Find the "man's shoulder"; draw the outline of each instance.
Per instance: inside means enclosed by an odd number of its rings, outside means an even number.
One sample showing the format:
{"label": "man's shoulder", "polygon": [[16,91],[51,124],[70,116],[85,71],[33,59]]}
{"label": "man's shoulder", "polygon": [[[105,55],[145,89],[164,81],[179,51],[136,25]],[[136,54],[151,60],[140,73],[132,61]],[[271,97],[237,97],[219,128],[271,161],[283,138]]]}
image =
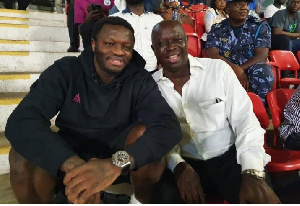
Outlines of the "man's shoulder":
{"label": "man's shoulder", "polygon": [[266,7],[265,11],[273,10],[275,8],[273,7],[277,8],[272,4],[270,4],[270,5]]}
{"label": "man's shoulder", "polygon": [[272,18],[282,18],[282,17],[287,15],[286,9],[283,9],[276,11],[273,16]]}
{"label": "man's shoulder", "polygon": [[246,20],[247,23],[250,24],[258,25],[265,22],[265,21],[262,20],[258,18],[254,17],[250,15],[249,15]]}
{"label": "man's shoulder", "polygon": [[225,19],[221,21],[221,22],[213,24],[212,26],[212,30],[215,32],[221,31],[223,30],[227,30],[229,26],[228,21],[228,19]]}

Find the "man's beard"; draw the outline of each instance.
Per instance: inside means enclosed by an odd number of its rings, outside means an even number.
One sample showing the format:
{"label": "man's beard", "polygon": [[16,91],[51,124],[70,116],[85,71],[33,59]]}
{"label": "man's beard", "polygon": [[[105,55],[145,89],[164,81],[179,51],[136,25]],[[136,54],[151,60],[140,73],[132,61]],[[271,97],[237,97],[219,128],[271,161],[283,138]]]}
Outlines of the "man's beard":
{"label": "man's beard", "polygon": [[136,5],[144,3],[144,0],[125,0],[126,4],[131,5]]}

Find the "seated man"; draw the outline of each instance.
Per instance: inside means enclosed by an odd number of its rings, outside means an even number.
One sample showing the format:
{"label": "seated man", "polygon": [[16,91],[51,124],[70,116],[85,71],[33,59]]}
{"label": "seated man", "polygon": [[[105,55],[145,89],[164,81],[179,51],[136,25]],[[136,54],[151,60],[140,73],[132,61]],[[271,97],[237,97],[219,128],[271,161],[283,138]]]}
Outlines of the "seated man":
{"label": "seated man", "polygon": [[213,25],[210,33],[208,34],[206,46],[206,53],[207,57],[217,59],[222,59],[231,66],[237,77],[244,88],[255,93],[260,97],[264,104],[266,104],[266,95],[272,88],[274,80],[273,74],[270,66],[266,62],[266,61],[271,43],[271,38],[270,29],[267,23],[248,15],[249,9],[249,2],[246,0],[227,0],[225,11],[229,16],[229,18],[224,20],[218,24]]}
{"label": "seated man", "polygon": [[[145,61],[134,49],[134,31],[130,24],[120,17],[107,17],[96,23],[93,32],[92,48],[87,49],[78,57],[66,57],[57,61],[42,73],[39,79],[33,84],[29,93],[12,113],[8,120],[5,133],[12,146],[10,154],[11,184],[19,203],[49,203],[53,198],[55,189],[63,192],[71,203],[99,203],[99,192],[104,190],[114,182],[122,174],[126,175],[130,168],[137,171],[130,171],[130,178],[135,188],[133,199],[146,204],[151,198],[153,185],[158,181],[165,167],[164,157],[181,139],[180,127],[174,113],[162,96],[155,82],[149,73],[144,69]],[[53,132],[50,128],[50,119],[59,112],[56,122],[59,132]],[[128,175],[123,177],[123,181],[129,179]]]}
{"label": "seated man", "polygon": [[[186,34],[179,22],[169,20],[160,23],[154,27],[152,34],[152,47],[159,63],[163,68],[152,75],[166,100],[173,109],[181,125],[183,139],[167,156],[168,167],[173,173],[167,171],[159,183],[160,187],[154,190],[161,196],[157,202],[163,201],[167,203],[181,196],[182,200],[187,203],[205,203],[205,195],[218,194],[230,203],[280,203],[279,199],[265,181],[264,167],[270,160],[270,156],[266,154],[263,147],[265,131],[261,127],[253,111],[251,100],[237,79],[230,66],[221,60],[202,58],[195,58],[188,55]],[[171,191],[177,186],[179,191]],[[171,197],[163,197],[169,193]]]}
{"label": "seated man", "polygon": [[264,12],[264,18],[269,21],[271,20],[271,19],[274,14],[275,13],[279,10],[285,9],[286,7],[284,5],[286,1],[287,0],[274,0],[274,3],[269,5],[270,6],[267,6]]}
{"label": "seated man", "polygon": [[300,87],[298,86],[296,90],[294,92],[291,98],[286,105],[284,111],[284,120],[282,124],[280,125],[279,130],[280,137],[284,140],[284,147],[291,150],[300,150],[300,124],[299,126],[300,118]]}
{"label": "seated man", "polygon": [[300,0],[288,0],[286,5],[286,9],[280,10],[275,13],[272,18],[270,22],[270,25],[272,29],[272,49],[287,50],[292,51],[295,55],[300,49],[300,13],[298,12],[300,7]]}
{"label": "seated man", "polygon": [[126,4],[126,8],[121,12],[117,12],[111,16],[116,16],[120,17],[124,19],[130,23],[134,29],[135,33],[134,33],[136,41],[135,44],[134,49],[146,60],[146,64],[145,69],[150,72],[152,72],[157,69],[157,61],[155,56],[151,48],[151,33],[154,26],[158,23],[164,19],[161,16],[147,11],[144,6],[144,0],[125,0]]}

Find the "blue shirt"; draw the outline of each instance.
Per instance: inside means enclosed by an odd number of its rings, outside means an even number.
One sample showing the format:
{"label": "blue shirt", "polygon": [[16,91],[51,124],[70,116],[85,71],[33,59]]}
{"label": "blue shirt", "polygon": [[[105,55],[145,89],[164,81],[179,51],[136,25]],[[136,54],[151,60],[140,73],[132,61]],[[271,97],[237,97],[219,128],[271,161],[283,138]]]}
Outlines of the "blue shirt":
{"label": "blue shirt", "polygon": [[[219,23],[213,25],[211,30],[207,37],[206,48],[219,48],[219,54],[224,57],[231,62],[238,65],[242,64],[253,57],[255,48],[271,48],[271,31],[266,21],[262,21],[252,16],[248,16],[246,20],[245,24],[240,27],[240,31],[234,31],[230,24],[229,19],[226,19]],[[236,38],[235,33],[240,33]],[[258,30],[259,26],[261,28]]]}

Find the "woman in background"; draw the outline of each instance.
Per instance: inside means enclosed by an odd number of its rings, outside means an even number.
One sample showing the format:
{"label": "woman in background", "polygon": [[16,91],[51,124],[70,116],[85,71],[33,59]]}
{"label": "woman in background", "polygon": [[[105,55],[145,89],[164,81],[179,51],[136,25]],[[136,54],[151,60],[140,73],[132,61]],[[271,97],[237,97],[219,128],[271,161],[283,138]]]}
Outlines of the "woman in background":
{"label": "woman in background", "polygon": [[205,28],[205,32],[202,37],[202,41],[206,42],[207,38],[207,35],[210,31],[213,24],[221,22],[224,19],[228,17],[224,10],[226,6],[226,0],[212,0],[211,3],[210,7],[206,12],[206,13],[204,17]]}

